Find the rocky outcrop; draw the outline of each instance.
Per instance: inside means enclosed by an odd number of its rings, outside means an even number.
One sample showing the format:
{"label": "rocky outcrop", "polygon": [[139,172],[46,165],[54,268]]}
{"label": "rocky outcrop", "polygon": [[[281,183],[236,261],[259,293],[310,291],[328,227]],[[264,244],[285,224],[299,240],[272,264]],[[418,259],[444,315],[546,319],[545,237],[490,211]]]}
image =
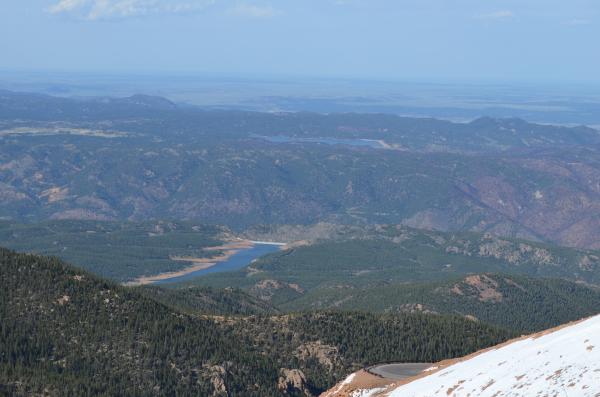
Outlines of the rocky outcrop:
{"label": "rocky outcrop", "polygon": [[499,285],[498,282],[486,275],[474,275],[466,277],[461,284],[456,284],[451,290],[452,293],[459,295],[475,296],[482,302],[501,302],[504,298],[502,294],[498,289]]}
{"label": "rocky outcrop", "polygon": [[295,369],[290,369],[282,368],[280,371],[280,376],[278,380],[278,389],[284,394],[291,394],[295,395],[299,394],[303,394],[308,397],[314,397],[308,387],[306,378],[304,374],[301,370]]}
{"label": "rocky outcrop", "polygon": [[338,349],[334,346],[326,345],[319,341],[315,342],[310,342],[300,345],[295,352],[295,356],[302,361],[306,361],[311,358],[315,359],[323,366],[331,371],[338,362],[340,357]]}
{"label": "rocky outcrop", "polygon": [[212,396],[217,397],[225,397],[230,396],[226,386],[224,378],[226,374],[226,370],[225,366],[221,365],[210,365],[204,367],[204,372],[207,376],[209,381],[212,385],[214,389]]}
{"label": "rocky outcrop", "polygon": [[278,280],[269,279],[265,279],[255,284],[250,290],[251,294],[256,296],[263,300],[268,301],[272,300],[276,293],[284,291],[288,291],[294,294],[302,295],[305,291],[298,284],[290,283],[285,283]]}

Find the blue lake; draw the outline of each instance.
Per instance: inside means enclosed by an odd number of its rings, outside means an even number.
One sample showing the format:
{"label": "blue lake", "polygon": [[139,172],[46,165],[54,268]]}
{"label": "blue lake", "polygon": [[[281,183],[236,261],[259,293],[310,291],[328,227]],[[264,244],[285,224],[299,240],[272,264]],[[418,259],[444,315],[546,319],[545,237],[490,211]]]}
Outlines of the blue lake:
{"label": "blue lake", "polygon": [[179,276],[157,281],[153,283],[154,285],[187,281],[194,278],[213,273],[224,272],[238,270],[250,264],[253,260],[258,258],[263,255],[278,251],[282,246],[275,244],[255,244],[253,247],[240,250],[225,261],[217,263],[217,264],[209,268],[192,272],[185,275]]}
{"label": "blue lake", "polygon": [[382,143],[376,140],[368,139],[350,139],[321,137],[309,138],[304,138],[284,136],[255,136],[273,143],[318,143],[330,145],[343,145],[374,148],[377,149],[384,149],[385,147]]}

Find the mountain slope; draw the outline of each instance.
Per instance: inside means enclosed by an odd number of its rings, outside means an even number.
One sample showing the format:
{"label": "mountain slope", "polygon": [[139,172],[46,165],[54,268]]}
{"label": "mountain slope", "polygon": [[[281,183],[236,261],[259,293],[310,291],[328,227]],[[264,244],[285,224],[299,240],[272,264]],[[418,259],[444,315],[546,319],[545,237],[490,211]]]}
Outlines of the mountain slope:
{"label": "mountain slope", "polygon": [[[600,218],[591,215],[600,212],[600,135],[594,129],[537,125],[514,119],[498,120],[486,118],[463,124],[437,120],[403,118],[392,115],[368,114],[257,113],[230,111],[210,111],[174,106],[155,98],[97,99],[79,100],[3,92],[0,96],[0,217],[23,222],[57,219],[123,220],[186,219],[243,228],[260,223],[274,224],[311,223],[322,221],[352,223],[403,223],[417,227],[451,230],[489,231],[497,234],[552,241],[579,247],[600,248]],[[364,144],[376,142],[376,148]]]}
{"label": "mountain slope", "polygon": [[355,381],[353,376],[323,396],[329,397],[356,396],[387,397],[456,397],[465,396],[496,397],[511,396],[515,397],[538,396],[569,396],[596,397],[600,392],[600,315],[581,321],[511,341],[493,348],[482,351],[458,360],[452,360],[436,364],[416,377],[397,384],[369,389]]}
{"label": "mountain slope", "polygon": [[[418,315],[386,315],[351,313],[313,313],[272,316],[228,316],[207,314],[206,310],[245,312],[258,309],[256,305],[227,301],[237,296],[225,294],[226,298],[199,290],[193,296],[198,299],[211,298],[206,307],[197,300],[186,300],[176,294],[159,297],[169,306],[150,298],[152,291],[119,286],[67,265],[57,259],[16,253],[0,248],[0,390],[0,394],[23,396],[41,394],[51,396],[78,395],[135,396],[207,396],[216,395],[269,397],[283,394],[313,396],[328,388],[347,373],[374,362],[403,359],[436,360],[460,356],[508,339],[513,333],[457,317]],[[385,338],[386,344],[372,344],[377,337]]]}
{"label": "mountain slope", "polygon": [[370,312],[424,312],[462,315],[522,333],[534,332],[598,313],[600,312],[600,290],[565,280],[536,278],[514,275],[484,274],[474,274],[461,279],[441,282],[408,284],[387,283],[361,288],[339,288],[331,287],[318,289],[279,307],[284,310],[318,309],[359,310]]}
{"label": "mountain slope", "polygon": [[[224,363],[231,361],[237,363],[230,368],[226,364],[221,374],[231,378],[222,385],[234,395],[276,395],[274,391],[278,368],[270,361],[242,346],[232,347],[227,334],[211,320],[184,316],[133,291],[99,279],[84,272],[69,268],[56,259],[16,254],[1,249],[0,331],[2,351],[0,355],[0,385],[8,394],[27,395],[43,392],[50,395],[163,395],[200,393],[207,396],[214,392],[213,372],[219,376]],[[249,379],[257,380],[259,384],[255,389]]]}
{"label": "mountain slope", "polygon": [[490,350],[439,370],[428,376],[397,388],[391,393],[389,397],[412,396],[457,396],[472,393],[482,397],[491,396],[501,397],[519,395],[523,396],[544,395],[597,396],[600,392],[600,316],[595,317],[545,334],[537,335],[513,342],[499,348]]}
{"label": "mountain slope", "polygon": [[142,294],[176,309],[183,312],[194,314],[238,315],[276,314],[280,311],[267,302],[246,293],[238,289],[217,289],[209,287],[194,287],[183,289],[163,289],[150,286],[151,287],[141,287],[138,291]]}
{"label": "mountain slope", "polygon": [[241,286],[250,286],[258,280],[273,279],[287,283],[294,283],[307,290],[326,285],[340,285],[362,286],[377,282],[406,282],[444,280],[466,274],[475,274],[487,272],[520,274],[541,277],[558,277],[593,284],[600,284],[600,251],[580,250],[523,240],[500,238],[489,234],[436,232],[411,228],[399,225],[379,225],[372,228],[364,228],[340,238],[320,240],[308,245],[298,246],[262,257],[239,274],[217,275],[198,280],[198,282],[237,283]]}
{"label": "mountain slope", "polygon": [[56,256],[72,264],[79,266],[100,276],[123,282],[129,281],[138,277],[179,270],[191,264],[173,260],[174,257],[206,258],[221,254],[222,250],[211,250],[210,247],[219,247],[226,243],[230,234],[227,228],[198,223],[165,221],[121,222],[73,220],[62,220],[27,224],[19,224],[0,220],[0,245],[17,251]]}

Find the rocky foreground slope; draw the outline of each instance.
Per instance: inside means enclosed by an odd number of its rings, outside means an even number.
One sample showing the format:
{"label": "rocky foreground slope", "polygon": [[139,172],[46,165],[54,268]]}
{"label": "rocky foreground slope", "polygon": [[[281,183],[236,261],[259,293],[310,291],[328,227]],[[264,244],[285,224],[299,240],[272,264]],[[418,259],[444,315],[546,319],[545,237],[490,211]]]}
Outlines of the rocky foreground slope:
{"label": "rocky foreground slope", "polygon": [[352,375],[322,396],[327,397],[402,397],[469,396],[491,397],[514,396],[567,396],[595,397],[600,396],[600,315],[540,333],[520,338],[457,360],[452,360],[436,364],[415,377],[398,383],[387,382],[363,371]]}

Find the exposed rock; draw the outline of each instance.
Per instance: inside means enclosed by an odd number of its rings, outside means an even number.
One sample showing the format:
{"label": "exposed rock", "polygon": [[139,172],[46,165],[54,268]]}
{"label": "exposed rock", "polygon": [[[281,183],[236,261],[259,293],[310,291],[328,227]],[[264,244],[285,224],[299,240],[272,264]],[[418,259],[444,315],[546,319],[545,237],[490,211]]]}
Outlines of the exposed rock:
{"label": "exposed rock", "polygon": [[475,275],[466,277],[462,284],[456,284],[450,291],[459,295],[465,295],[469,296],[471,295],[468,290],[468,287],[472,287],[478,299],[483,302],[501,302],[504,298],[501,292],[498,291],[499,284],[494,280],[488,276],[484,275]]}
{"label": "exposed rock", "polygon": [[62,305],[67,304],[70,300],[70,296],[66,295],[63,295],[61,298],[57,299],[57,303],[62,306]]}
{"label": "exposed rock", "polygon": [[406,303],[408,304],[403,304],[398,307],[398,311],[402,312],[413,313],[421,313],[436,314],[438,313],[432,310],[431,310],[422,304],[420,303]]}
{"label": "exposed rock", "polygon": [[278,388],[282,393],[287,394],[296,394],[299,392],[303,394],[308,397],[312,397],[313,395],[308,388],[305,375],[301,370],[295,369],[288,369],[282,368],[280,371],[280,376],[278,380]]}
{"label": "exposed rock", "polygon": [[5,183],[0,182],[0,201],[4,203],[14,202],[19,201],[26,200],[31,201],[27,195],[13,187]]}
{"label": "exposed rock", "polygon": [[272,299],[276,292],[285,289],[289,289],[299,294],[303,294],[305,291],[299,285],[295,284],[290,284],[286,283],[276,280],[270,279],[266,279],[261,281],[257,283],[252,287],[250,291],[253,295],[257,296],[261,299],[267,301]]}
{"label": "exposed rock", "polygon": [[0,171],[8,171],[12,173],[16,177],[22,178],[26,175],[27,171],[35,167],[36,166],[36,162],[33,157],[29,155],[26,155],[22,157],[23,158],[12,160],[4,164],[0,164]]}
{"label": "exposed rock", "polygon": [[311,342],[300,345],[296,350],[294,355],[303,361],[305,361],[310,358],[315,358],[322,365],[331,371],[334,368],[335,364],[338,360],[339,355],[338,350],[336,347],[324,344],[320,341],[315,342]]}
{"label": "exposed rock", "polygon": [[426,229],[448,230],[450,227],[450,221],[448,218],[448,214],[443,211],[435,210],[432,209],[419,212],[415,214],[411,217],[403,221],[403,224],[408,226],[417,228]]}
{"label": "exposed rock", "polygon": [[218,397],[230,396],[224,381],[224,377],[226,374],[226,370],[224,366],[218,365],[211,366],[204,366],[205,369],[209,378],[210,383],[213,385],[214,390],[212,396],[220,396]]}
{"label": "exposed rock", "polygon": [[579,260],[578,265],[581,270],[587,271],[591,271],[596,267],[597,267],[600,261],[600,258],[595,255],[590,254],[586,255],[583,255]]}
{"label": "exposed rock", "polygon": [[69,193],[69,189],[65,187],[54,187],[47,189],[40,193],[39,198],[46,198],[48,203],[52,203],[63,200],[67,198]]}

